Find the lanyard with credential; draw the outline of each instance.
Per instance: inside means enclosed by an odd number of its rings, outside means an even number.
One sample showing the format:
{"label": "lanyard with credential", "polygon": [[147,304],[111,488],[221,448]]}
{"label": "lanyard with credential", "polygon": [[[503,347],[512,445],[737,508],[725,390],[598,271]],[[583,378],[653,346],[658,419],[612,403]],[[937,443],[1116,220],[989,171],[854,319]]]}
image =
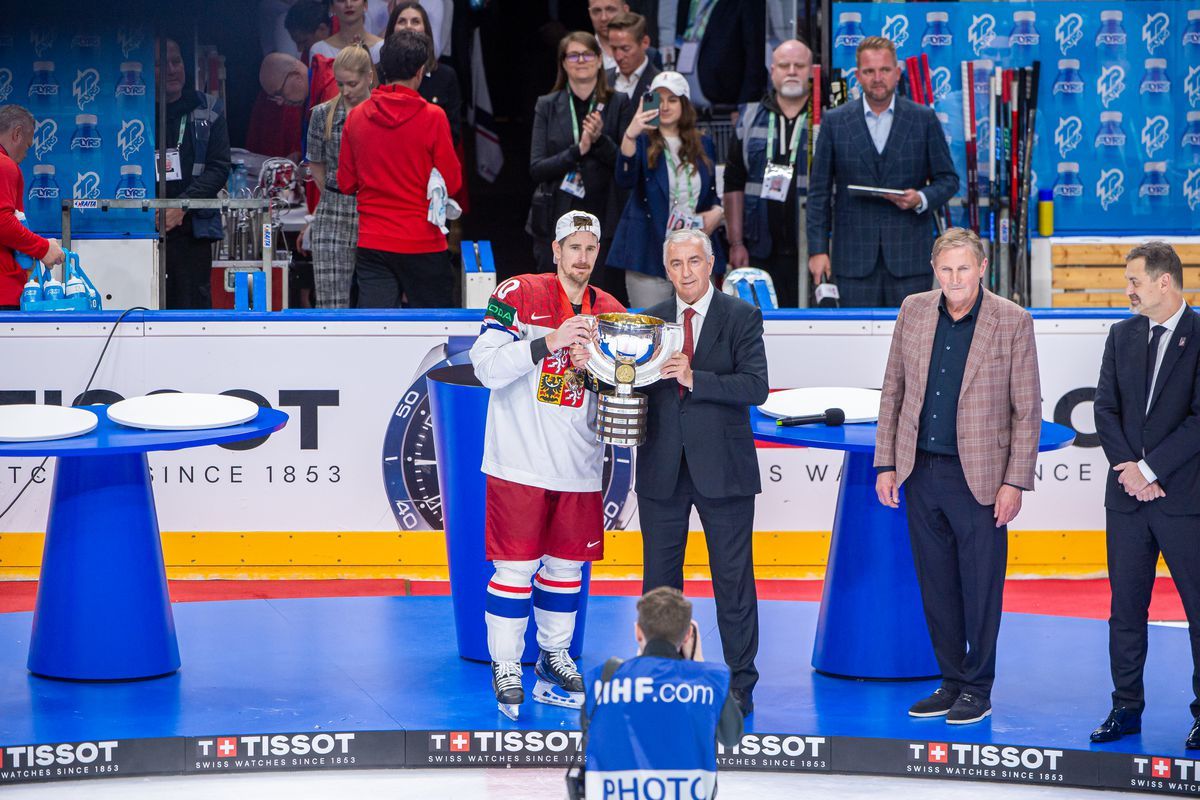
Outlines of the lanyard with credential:
{"label": "lanyard with credential", "polygon": [[[571,89],[567,89],[568,93],[568,101],[570,110],[575,143],[579,144],[581,137],[580,125],[575,108],[574,96],[570,93]],[[596,100],[595,93],[592,94],[587,113],[589,116],[596,107]]]}
{"label": "lanyard with credential", "polygon": [[[679,208],[681,196],[685,190],[688,201],[686,209],[689,213],[695,211],[695,207],[698,200],[698,194],[694,193],[691,177],[695,170],[695,166],[682,162],[677,167],[671,154],[669,147],[665,147],[663,151],[668,168],[675,177],[674,186],[671,193],[672,207]],[[686,189],[681,186],[686,184]]]}
{"label": "lanyard with credential", "polygon": [[[800,136],[805,125],[805,114],[801,114],[796,120],[789,148],[790,155],[789,160],[789,166],[794,168],[798,157]],[[767,164],[773,163],[775,151],[777,115],[773,111],[769,115],[767,150]],[[781,129],[780,138],[782,139],[783,132]]]}
{"label": "lanyard with credential", "polygon": [[178,136],[176,149],[180,150],[183,142],[185,131],[187,118],[188,114],[184,114],[180,120]]}
{"label": "lanyard with credential", "polygon": [[691,0],[689,15],[689,24],[684,35],[685,41],[697,42],[702,39],[713,11],[718,0]]}

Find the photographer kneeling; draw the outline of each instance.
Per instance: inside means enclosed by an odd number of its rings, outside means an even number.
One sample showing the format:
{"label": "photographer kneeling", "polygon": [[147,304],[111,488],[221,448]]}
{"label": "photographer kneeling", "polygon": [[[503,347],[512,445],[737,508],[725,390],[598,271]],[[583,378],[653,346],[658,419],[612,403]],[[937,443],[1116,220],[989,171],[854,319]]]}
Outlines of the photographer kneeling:
{"label": "photographer kneeling", "polygon": [[640,655],[623,663],[613,659],[588,674],[581,724],[586,737],[586,796],[595,800],[626,798],[657,798],[687,800],[716,796],[716,740],[729,747],[739,743],[743,730],[743,717],[729,691],[730,672],[725,665],[701,663],[697,628],[692,620],[692,605],[676,588],[660,587],[646,593],[638,602],[638,619],[634,629]]}

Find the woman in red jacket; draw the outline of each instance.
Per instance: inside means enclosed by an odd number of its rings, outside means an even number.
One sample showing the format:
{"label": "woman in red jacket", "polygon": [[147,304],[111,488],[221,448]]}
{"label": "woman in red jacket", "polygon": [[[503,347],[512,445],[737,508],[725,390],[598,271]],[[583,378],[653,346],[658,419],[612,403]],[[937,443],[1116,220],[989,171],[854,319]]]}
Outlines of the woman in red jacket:
{"label": "woman in red jacket", "polygon": [[338,185],[341,192],[358,196],[359,229],[354,273],[359,287],[358,307],[375,308],[399,307],[402,296],[407,298],[409,307],[447,307],[453,304],[453,278],[445,234],[429,220],[428,186],[434,168],[441,174],[447,195],[453,195],[461,186],[461,168],[454,149],[445,112],[424,100],[417,92],[428,57],[428,39],[406,29],[391,35],[382,49],[380,66],[388,83],[374,90],[370,98],[354,109],[346,119],[340,151]]}

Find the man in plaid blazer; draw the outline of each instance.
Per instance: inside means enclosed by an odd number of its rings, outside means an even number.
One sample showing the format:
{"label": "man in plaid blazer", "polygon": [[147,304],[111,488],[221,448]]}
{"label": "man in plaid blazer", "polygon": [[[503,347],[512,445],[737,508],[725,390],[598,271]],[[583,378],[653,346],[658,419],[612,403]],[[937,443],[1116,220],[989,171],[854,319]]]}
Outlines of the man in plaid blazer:
{"label": "man in plaid blazer", "polygon": [[975,723],[989,715],[1007,555],[1007,525],[1020,511],[1022,492],[1032,490],[1041,423],[1040,383],[1032,320],[1028,311],[981,288],[987,264],[979,237],[968,229],[951,228],[934,243],[932,262],[939,289],[906,297],[897,317],[883,383],[876,442],[877,495],[885,506],[899,508],[899,486],[905,485],[909,530],[926,619],[942,678],[941,687],[908,710],[913,717],[946,716],[949,724]]}
{"label": "man in plaid blazer", "polygon": [[[900,75],[893,42],[883,37],[866,37],[860,44],[856,53],[857,75],[863,98],[830,110],[824,117],[815,146],[808,187],[807,230],[809,269],[815,287],[828,274],[836,279],[843,307],[895,307],[909,294],[930,288],[927,259],[934,236],[934,214],[957,192],[959,181],[943,131],[932,109],[898,96],[896,89]],[[883,197],[850,195],[849,184],[903,190],[903,194]],[[832,262],[829,251],[832,230]]]}

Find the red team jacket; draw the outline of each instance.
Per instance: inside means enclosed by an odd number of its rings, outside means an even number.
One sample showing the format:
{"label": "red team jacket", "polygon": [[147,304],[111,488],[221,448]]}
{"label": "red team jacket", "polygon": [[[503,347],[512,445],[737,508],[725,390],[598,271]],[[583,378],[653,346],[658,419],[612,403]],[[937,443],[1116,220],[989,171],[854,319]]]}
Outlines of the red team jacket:
{"label": "red team jacket", "polygon": [[0,145],[0,305],[19,305],[21,292],[28,277],[27,272],[17,266],[13,251],[20,251],[41,260],[46,254],[50,245],[47,240],[35,234],[18,221],[15,211],[24,211],[24,188],[23,177],[17,164],[9,156],[6,150]]}

